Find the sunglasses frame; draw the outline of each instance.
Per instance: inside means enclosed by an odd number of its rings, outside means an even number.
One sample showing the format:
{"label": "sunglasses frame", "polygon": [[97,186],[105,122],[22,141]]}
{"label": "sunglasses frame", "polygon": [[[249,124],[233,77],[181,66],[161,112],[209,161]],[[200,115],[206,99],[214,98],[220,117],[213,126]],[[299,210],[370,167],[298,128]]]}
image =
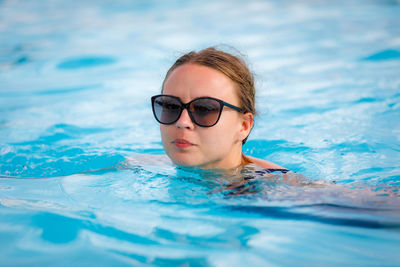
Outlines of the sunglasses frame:
{"label": "sunglasses frame", "polygon": [[[192,100],[186,103],[182,102],[179,97],[174,96],[172,95],[160,94],[151,97],[152,108],[153,114],[155,118],[160,124],[169,125],[173,124],[177,121],[178,121],[181,116],[184,109],[186,109],[192,122],[197,125],[201,127],[211,127],[215,125],[216,125],[219,120],[222,113],[223,107],[226,106],[231,108],[241,113],[245,113],[242,109],[234,105],[228,103],[219,99],[218,99],[211,97],[199,97]],[[202,125],[197,122],[196,121],[192,113],[189,108],[190,104],[195,101],[201,99],[210,99],[216,101],[220,104],[220,107],[218,117],[215,123],[211,125]],[[157,117],[154,105],[156,98],[164,96],[169,97],[170,97],[171,97],[177,100],[180,104],[180,111],[178,117],[177,115],[177,119],[169,123],[165,123],[160,121]]]}

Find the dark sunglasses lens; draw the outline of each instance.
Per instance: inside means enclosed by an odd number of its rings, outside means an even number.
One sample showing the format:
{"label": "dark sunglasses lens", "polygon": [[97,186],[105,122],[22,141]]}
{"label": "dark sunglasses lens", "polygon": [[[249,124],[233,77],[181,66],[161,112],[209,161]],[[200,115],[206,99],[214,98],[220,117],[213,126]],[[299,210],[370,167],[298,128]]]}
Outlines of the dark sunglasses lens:
{"label": "dark sunglasses lens", "polygon": [[165,124],[169,124],[173,123],[179,118],[181,111],[181,106],[180,102],[176,99],[172,97],[166,96],[159,96],[154,99],[153,106],[154,113],[156,117],[157,120],[161,123]]}
{"label": "dark sunglasses lens", "polygon": [[190,105],[190,111],[196,123],[201,126],[211,126],[215,124],[218,120],[221,112],[221,105],[218,101],[210,99],[200,99],[193,101]]}

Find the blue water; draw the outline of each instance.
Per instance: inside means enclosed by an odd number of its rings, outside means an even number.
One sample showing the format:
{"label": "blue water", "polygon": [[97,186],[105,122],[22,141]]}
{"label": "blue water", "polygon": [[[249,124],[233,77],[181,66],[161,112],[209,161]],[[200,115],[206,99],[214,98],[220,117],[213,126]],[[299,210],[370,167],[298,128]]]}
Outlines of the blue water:
{"label": "blue water", "polygon": [[[177,266],[238,266],[327,265],[400,266],[400,202],[399,198],[400,172],[400,6],[398,1],[245,1],[92,1],[0,1],[0,266]],[[295,185],[288,183],[280,176],[255,178],[241,186],[234,187],[231,180],[221,174],[197,173],[146,160],[137,163],[127,162],[125,158],[146,158],[163,154],[158,125],[152,116],[149,98],[158,92],[167,69],[181,53],[216,44],[228,44],[244,53],[256,75],[258,115],[254,129],[244,149],[246,154],[276,162],[294,171],[308,182]]]}

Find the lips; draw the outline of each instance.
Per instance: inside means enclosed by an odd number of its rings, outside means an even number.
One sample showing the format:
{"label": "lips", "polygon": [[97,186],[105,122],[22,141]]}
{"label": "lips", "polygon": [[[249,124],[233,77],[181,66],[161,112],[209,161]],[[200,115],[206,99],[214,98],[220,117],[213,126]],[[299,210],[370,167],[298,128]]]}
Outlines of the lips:
{"label": "lips", "polygon": [[189,147],[194,146],[194,144],[184,139],[175,139],[172,143],[179,148],[185,148]]}

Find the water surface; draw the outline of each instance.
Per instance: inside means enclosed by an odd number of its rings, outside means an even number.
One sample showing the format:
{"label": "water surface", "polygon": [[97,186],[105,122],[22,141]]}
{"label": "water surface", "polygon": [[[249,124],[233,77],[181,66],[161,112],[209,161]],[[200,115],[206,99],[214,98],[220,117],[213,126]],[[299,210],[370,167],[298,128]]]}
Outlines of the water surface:
{"label": "water surface", "polygon": [[[397,254],[400,247],[399,188],[400,184],[400,78],[398,74],[400,67],[400,7],[398,1],[250,1],[222,1],[103,1],[94,3],[90,1],[69,2],[57,1],[0,1],[0,257],[2,266],[39,265],[168,266],[184,265],[195,266],[358,265],[394,266],[400,264]],[[149,97],[158,93],[166,71],[180,53],[217,44],[228,44],[242,51],[256,74],[258,116],[252,133],[244,149],[246,154],[266,159],[286,167],[305,179],[301,184],[290,183],[279,175],[232,181],[231,177],[193,172],[151,162],[128,164],[126,157],[147,157],[164,154],[156,121],[152,117]]]}

